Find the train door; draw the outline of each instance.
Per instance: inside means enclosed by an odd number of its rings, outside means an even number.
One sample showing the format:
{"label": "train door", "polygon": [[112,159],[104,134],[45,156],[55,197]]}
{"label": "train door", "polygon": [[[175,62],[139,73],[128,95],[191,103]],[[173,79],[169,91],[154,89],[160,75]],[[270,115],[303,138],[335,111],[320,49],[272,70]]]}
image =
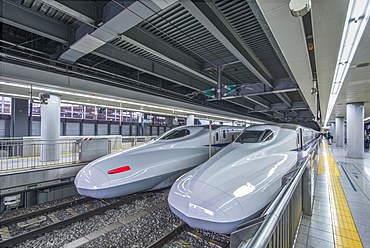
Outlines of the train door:
{"label": "train door", "polygon": [[229,143],[230,143],[227,136],[227,129],[222,129],[222,143],[221,141],[222,144]]}
{"label": "train door", "polygon": [[300,127],[297,132],[297,151],[301,151],[303,148],[303,139],[302,135],[303,136],[302,130]]}
{"label": "train door", "polygon": [[220,150],[220,145],[218,144],[220,144],[222,139],[221,132],[222,131],[219,130],[215,131],[213,136],[212,143],[212,154],[214,154],[218,151]]}

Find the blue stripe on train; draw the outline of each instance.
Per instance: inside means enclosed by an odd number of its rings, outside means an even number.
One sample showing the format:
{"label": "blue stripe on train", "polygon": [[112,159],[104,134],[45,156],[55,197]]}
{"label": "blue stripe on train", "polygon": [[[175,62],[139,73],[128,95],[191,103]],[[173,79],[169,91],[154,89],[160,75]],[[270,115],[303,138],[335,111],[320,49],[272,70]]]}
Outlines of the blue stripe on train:
{"label": "blue stripe on train", "polygon": [[293,149],[289,151],[295,151],[300,152],[298,151],[304,150],[312,143],[320,137],[316,137],[318,138],[315,138],[308,142],[303,146],[303,149],[299,148]]}
{"label": "blue stripe on train", "polygon": [[[214,147],[224,147],[228,145],[229,144],[231,143],[222,143],[220,144],[213,144],[210,146]],[[204,146],[208,146],[210,145],[202,145]]]}

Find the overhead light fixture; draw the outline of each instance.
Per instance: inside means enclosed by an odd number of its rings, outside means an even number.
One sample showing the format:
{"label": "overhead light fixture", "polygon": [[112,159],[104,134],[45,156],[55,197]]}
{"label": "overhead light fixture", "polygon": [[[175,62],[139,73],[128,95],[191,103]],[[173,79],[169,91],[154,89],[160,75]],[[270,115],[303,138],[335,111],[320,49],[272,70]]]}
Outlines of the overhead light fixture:
{"label": "overhead light fixture", "polygon": [[[84,93],[61,90],[49,87],[48,88],[32,85],[32,88],[39,91],[47,91],[51,93],[56,93],[62,95],[70,95],[87,98],[86,102],[82,102],[63,100],[60,102],[72,104],[94,106],[91,102],[91,100],[100,100],[110,102],[116,102],[120,104],[127,104],[131,105],[138,106],[138,109],[130,108],[120,108],[116,106],[98,105],[103,107],[104,106],[113,109],[123,109],[128,111],[137,112],[149,112],[144,110],[141,108],[146,107],[150,109],[169,110],[173,111],[173,108],[169,107],[148,104],[115,99],[102,96],[98,96]],[[234,117],[214,115],[206,112],[199,112],[187,109],[177,109],[178,112],[183,112],[185,115],[182,116],[178,115],[180,117],[186,117],[186,115],[192,114],[196,115],[195,118],[200,118],[211,119],[221,121],[230,121],[230,120],[253,124],[266,124],[263,122],[253,121],[245,119],[236,118]],[[6,85],[14,87],[26,88],[30,88],[31,86],[30,84],[16,83],[10,82],[0,81],[0,85]],[[1,92],[0,91],[0,95],[4,95],[12,97],[28,98],[30,97],[24,95]],[[170,113],[160,112],[149,111],[154,114],[168,115]]]}
{"label": "overhead light fixture", "polygon": [[326,126],[331,114],[349,68],[355,53],[364,31],[368,21],[370,14],[370,1],[364,0],[350,0],[347,12],[345,24],[343,31],[339,52],[332,85],[331,92],[329,99],[324,126]]}

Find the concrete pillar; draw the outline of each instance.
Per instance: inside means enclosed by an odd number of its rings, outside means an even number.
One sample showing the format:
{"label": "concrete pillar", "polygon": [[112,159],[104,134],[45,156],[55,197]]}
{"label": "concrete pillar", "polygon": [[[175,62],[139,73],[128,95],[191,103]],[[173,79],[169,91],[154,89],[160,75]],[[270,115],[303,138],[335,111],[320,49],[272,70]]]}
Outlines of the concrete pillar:
{"label": "concrete pillar", "polygon": [[51,161],[55,161],[59,160],[59,150],[58,143],[60,136],[60,96],[56,95],[50,95],[50,99],[48,100],[48,104],[41,104],[41,135],[42,145],[40,157],[41,161],[46,162]]}
{"label": "concrete pillar", "polygon": [[194,125],[194,115],[188,115],[186,121],[186,125]]}
{"label": "concrete pillar", "polygon": [[142,136],[144,131],[144,117],[143,115],[145,114],[141,113],[138,116],[138,124],[139,122],[138,129],[138,136]]}
{"label": "concrete pillar", "polygon": [[347,157],[352,158],[364,158],[364,103],[351,103],[347,105]]}
{"label": "concrete pillar", "polygon": [[334,139],[336,142],[336,146],[343,147],[344,145],[345,132],[344,131],[344,117],[336,117],[336,125],[335,123],[336,129],[336,137],[335,135]]}

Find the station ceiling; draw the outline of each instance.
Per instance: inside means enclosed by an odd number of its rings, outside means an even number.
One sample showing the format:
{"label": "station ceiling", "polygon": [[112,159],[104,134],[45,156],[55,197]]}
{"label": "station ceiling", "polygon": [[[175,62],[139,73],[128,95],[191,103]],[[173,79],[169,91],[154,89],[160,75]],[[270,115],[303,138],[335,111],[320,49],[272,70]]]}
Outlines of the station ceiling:
{"label": "station ceiling", "polygon": [[[274,1],[260,0],[211,0],[207,1],[187,0],[149,0],[135,1],[123,0],[101,1],[31,0],[2,0],[1,5],[2,36],[1,40],[2,78],[0,92],[23,95],[29,94],[30,89],[21,85],[33,85],[33,96],[46,91],[59,93],[63,101],[85,103],[89,101],[101,106],[114,106],[130,110],[139,106],[142,111],[178,115],[206,113],[216,115],[229,114],[230,118],[269,122],[287,122],[317,128],[325,118],[348,5],[348,1],[324,0],[313,0],[311,12],[302,17],[294,17],[290,14],[289,0]],[[368,23],[329,121],[346,116],[346,104],[352,102],[365,102],[365,117],[370,116],[370,71],[368,65],[370,61],[370,29]],[[312,88],[316,89],[319,94],[312,94]]]}

